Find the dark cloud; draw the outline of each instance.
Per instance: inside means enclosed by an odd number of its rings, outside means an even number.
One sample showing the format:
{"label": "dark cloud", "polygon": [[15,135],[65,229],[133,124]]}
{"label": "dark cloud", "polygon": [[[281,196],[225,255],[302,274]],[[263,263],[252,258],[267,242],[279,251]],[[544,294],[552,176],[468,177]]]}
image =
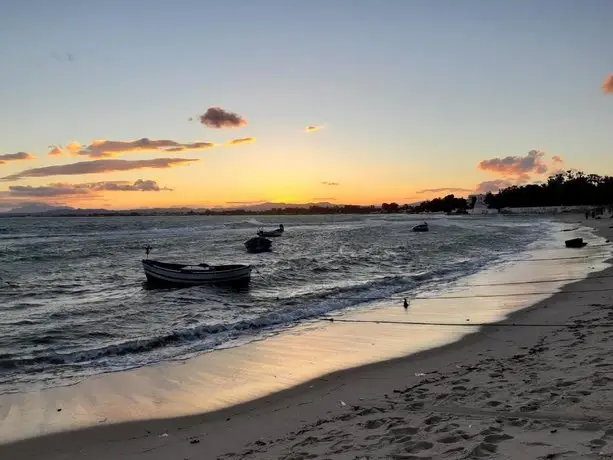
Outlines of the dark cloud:
{"label": "dark cloud", "polygon": [[86,189],[76,188],[72,185],[68,184],[53,184],[55,185],[33,187],[35,186],[10,186],[9,191],[12,196],[24,196],[47,197],[71,195],[84,195],[90,192]]}
{"label": "dark cloud", "polygon": [[338,186],[341,184],[337,182],[333,182],[323,181],[321,183],[322,185],[331,186]]}
{"label": "dark cloud", "polygon": [[199,116],[200,122],[207,127],[217,129],[224,129],[239,128],[247,125],[247,121],[239,115],[235,113],[227,111],[220,107],[210,107],[204,114]]}
{"label": "dark cloud", "polygon": [[231,140],[226,142],[226,145],[232,146],[237,145],[254,143],[256,140],[256,138],[250,137],[246,137],[244,138],[239,138]]}
{"label": "dark cloud", "polygon": [[104,173],[118,171],[124,171],[147,168],[152,168],[163,169],[199,160],[195,159],[175,158],[156,158],[158,159],[132,161],[126,160],[98,160],[81,162],[65,165],[36,168],[25,170],[21,172],[1,178],[0,180],[7,181],[13,181],[28,177],[44,177],[60,175],[74,175]]}
{"label": "dark cloud", "polygon": [[514,182],[504,179],[496,179],[498,180],[485,181],[478,184],[475,191],[480,194],[484,194],[490,192],[494,193],[499,191],[501,189],[509,187],[516,184]]}
{"label": "dark cloud", "polygon": [[324,128],[320,125],[310,125],[306,127],[305,128],[305,132],[309,133],[318,131]]}
{"label": "dark cloud", "polygon": [[67,150],[76,155],[87,156],[91,158],[108,158],[123,154],[148,151],[173,152],[180,152],[190,150],[199,150],[211,148],[215,146],[215,144],[208,142],[180,143],[172,140],[151,140],[147,138],[143,138],[133,141],[123,141],[101,140],[94,141],[91,145],[83,146],[77,143],[72,143],[67,146]]}
{"label": "dark cloud", "polygon": [[513,156],[509,156],[502,158],[495,158],[481,161],[477,167],[482,170],[496,173],[505,177],[528,177],[527,173],[543,174],[548,171],[548,166],[544,161],[545,153],[537,150],[531,150],[525,157]]}
{"label": "dark cloud", "polygon": [[155,192],[164,191],[171,191],[171,189],[159,186],[156,181],[139,179],[133,183],[122,181],[112,181],[77,184],[67,184],[61,183],[51,184],[44,186],[9,186],[9,192],[11,196],[50,197],[72,195],[87,195],[93,192],[110,191],[142,191],[146,192],[151,191]]}
{"label": "dark cloud", "polygon": [[470,189],[451,187],[442,187],[440,188],[424,189],[416,191],[417,194],[432,193],[439,193],[443,192],[456,193],[468,193],[474,191]]}
{"label": "dark cloud", "polygon": [[555,164],[560,164],[564,163],[563,159],[561,157],[557,156],[553,156],[552,159],[552,163]]}
{"label": "dark cloud", "polygon": [[33,160],[36,158],[35,157],[25,152],[16,152],[18,153],[0,155],[0,164],[4,164],[11,161],[29,160]]}
{"label": "dark cloud", "polygon": [[602,91],[606,94],[613,94],[613,74],[610,74],[605,80],[602,86]]}

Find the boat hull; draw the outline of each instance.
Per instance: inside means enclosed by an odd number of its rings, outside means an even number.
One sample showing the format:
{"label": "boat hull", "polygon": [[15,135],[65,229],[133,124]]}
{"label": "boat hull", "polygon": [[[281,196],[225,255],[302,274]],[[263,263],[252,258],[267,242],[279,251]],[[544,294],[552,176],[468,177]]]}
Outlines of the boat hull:
{"label": "boat hull", "polygon": [[214,266],[207,270],[196,270],[181,268],[181,266],[172,264],[164,264],[156,261],[146,260],[142,260],[143,268],[147,279],[149,283],[163,285],[189,286],[207,284],[227,284],[248,282],[250,279],[252,267],[249,265]]}
{"label": "boat hull", "polygon": [[258,231],[257,234],[258,236],[263,237],[280,237],[283,235],[283,231],[277,230],[273,230],[275,231]]}

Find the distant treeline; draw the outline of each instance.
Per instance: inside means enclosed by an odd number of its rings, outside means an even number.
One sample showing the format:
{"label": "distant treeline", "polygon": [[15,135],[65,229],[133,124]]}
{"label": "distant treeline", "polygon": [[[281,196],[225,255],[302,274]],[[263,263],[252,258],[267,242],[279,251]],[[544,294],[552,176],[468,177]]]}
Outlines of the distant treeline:
{"label": "distant treeline", "polygon": [[540,184],[532,184],[517,186],[513,186],[500,190],[497,194],[488,193],[485,198],[485,202],[489,208],[498,209],[513,207],[570,206],[590,205],[595,206],[613,206],[613,177],[593,174],[586,174],[580,171],[570,170],[550,177],[546,183]]}

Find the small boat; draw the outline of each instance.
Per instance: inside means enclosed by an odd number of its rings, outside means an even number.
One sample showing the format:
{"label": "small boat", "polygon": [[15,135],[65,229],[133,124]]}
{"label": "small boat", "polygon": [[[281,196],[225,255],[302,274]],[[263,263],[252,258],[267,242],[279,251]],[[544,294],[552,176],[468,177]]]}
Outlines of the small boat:
{"label": "small boat", "polygon": [[250,239],[244,243],[245,247],[246,247],[248,252],[253,253],[257,253],[271,251],[272,241],[260,236],[258,236]]}
{"label": "small boat", "polygon": [[587,245],[587,242],[584,242],[582,238],[573,238],[575,239],[570,239],[565,241],[565,246],[568,248],[579,248],[583,247]]}
{"label": "small boat", "polygon": [[252,266],[240,264],[230,265],[209,265],[204,263],[193,265],[160,262],[154,260],[144,259],[142,263],[148,282],[155,284],[184,285],[182,286],[205,284],[215,284],[244,282],[249,280],[251,274]]}
{"label": "small boat", "polygon": [[284,227],[283,224],[280,224],[278,229],[277,229],[270,231],[265,231],[260,229],[256,234],[260,237],[281,237],[284,231]]}
{"label": "small boat", "polygon": [[419,224],[413,227],[412,230],[412,231],[417,232],[428,232],[429,230],[428,224],[424,222],[423,224]]}

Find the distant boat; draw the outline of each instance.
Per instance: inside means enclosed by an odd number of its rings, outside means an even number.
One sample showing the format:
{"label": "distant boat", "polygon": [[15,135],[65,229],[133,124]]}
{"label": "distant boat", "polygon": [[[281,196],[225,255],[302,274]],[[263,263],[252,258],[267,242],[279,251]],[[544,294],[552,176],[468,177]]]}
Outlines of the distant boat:
{"label": "distant boat", "polygon": [[281,237],[284,232],[284,228],[283,224],[280,224],[278,229],[277,229],[270,231],[259,230],[257,233],[258,236],[263,237]]}
{"label": "distant boat", "polygon": [[582,238],[573,238],[575,239],[570,239],[565,241],[565,246],[568,248],[580,248],[586,246],[587,244],[588,243],[584,242]]}
{"label": "distant boat", "polygon": [[165,284],[186,286],[204,284],[214,284],[244,282],[249,280],[251,274],[252,266],[240,264],[230,265],[210,265],[203,263],[196,265],[166,263],[147,259],[142,261],[145,274],[149,282],[155,284]]}
{"label": "distant boat", "polygon": [[273,242],[261,236],[257,236],[250,239],[244,243],[245,247],[246,247],[248,252],[253,253],[258,253],[270,251]]}
{"label": "distant boat", "polygon": [[412,231],[417,232],[428,232],[429,230],[428,224],[424,222],[423,224],[419,224],[413,227],[412,230]]}

